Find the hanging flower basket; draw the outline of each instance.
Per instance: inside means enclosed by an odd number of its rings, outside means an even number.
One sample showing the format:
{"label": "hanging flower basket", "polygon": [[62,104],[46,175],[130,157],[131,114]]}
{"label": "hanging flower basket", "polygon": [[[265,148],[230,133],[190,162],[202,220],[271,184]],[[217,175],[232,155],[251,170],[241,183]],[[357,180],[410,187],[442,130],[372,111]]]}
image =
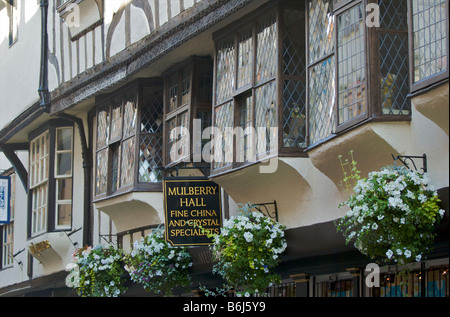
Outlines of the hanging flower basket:
{"label": "hanging flower basket", "polygon": [[213,268],[213,273],[217,273],[221,275],[230,287],[234,287],[239,297],[241,295],[248,296],[252,294],[264,292],[267,287],[274,283],[279,282],[280,277],[272,271],[278,264],[280,260],[280,255],[286,248],[287,244],[284,237],[285,226],[275,222],[269,218],[258,212],[251,212],[252,205],[241,205],[241,214],[231,218],[223,223],[223,227],[220,234],[214,236],[214,242],[211,248],[213,256],[213,259],[217,261]]}
{"label": "hanging flower basket", "polygon": [[93,249],[89,247],[76,250],[73,256],[73,262],[68,265],[66,269],[70,272],[66,279],[66,285],[76,290],[77,294],[83,297],[116,297],[125,293],[127,289],[124,285],[125,280],[123,276],[126,273],[122,265],[122,261],[123,255],[122,251],[112,247],[104,247],[100,245]]}
{"label": "hanging flower basket", "polygon": [[191,256],[185,247],[174,247],[169,243],[165,241],[163,230],[154,230],[152,233],[133,244],[133,249],[130,254],[125,256],[125,268],[128,272],[132,281],[143,286],[145,290],[152,291],[167,296],[172,296],[173,289],[178,286],[184,287],[188,287],[191,281],[189,273],[189,269],[192,265]]}
{"label": "hanging flower basket", "polygon": [[421,260],[428,251],[434,240],[435,235],[433,231],[436,226],[444,215],[444,210],[439,209],[437,192],[430,186],[428,174],[421,175],[415,171],[409,170],[403,167],[385,167],[381,171],[369,173],[368,178],[358,180],[349,199],[339,206],[348,206],[349,210],[345,216],[337,221],[337,229],[343,233],[346,238],[346,244],[353,242],[358,250],[372,259],[377,259],[385,263],[397,262],[402,265]]}

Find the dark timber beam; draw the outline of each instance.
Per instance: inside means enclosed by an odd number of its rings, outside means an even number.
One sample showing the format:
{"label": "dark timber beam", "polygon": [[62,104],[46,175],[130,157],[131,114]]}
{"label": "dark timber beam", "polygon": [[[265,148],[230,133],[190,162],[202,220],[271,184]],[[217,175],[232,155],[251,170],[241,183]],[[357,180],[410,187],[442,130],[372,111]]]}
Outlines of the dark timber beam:
{"label": "dark timber beam", "polygon": [[28,188],[27,184],[28,178],[28,173],[23,164],[15,152],[17,150],[28,150],[28,144],[24,144],[6,144],[0,145],[0,149],[12,165],[20,179],[23,185],[26,192],[28,193]]}

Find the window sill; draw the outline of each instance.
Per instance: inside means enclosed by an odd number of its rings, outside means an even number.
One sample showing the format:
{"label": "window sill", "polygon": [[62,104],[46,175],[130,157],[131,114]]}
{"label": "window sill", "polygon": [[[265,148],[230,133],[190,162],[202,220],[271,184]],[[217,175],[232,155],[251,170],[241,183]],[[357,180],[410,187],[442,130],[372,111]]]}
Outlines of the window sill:
{"label": "window sill", "polygon": [[135,187],[128,189],[120,191],[117,191],[109,195],[104,195],[106,194],[96,196],[93,200],[92,202],[95,203],[106,201],[106,200],[115,198],[128,194],[136,192],[162,192],[162,182],[158,183],[140,183]]}

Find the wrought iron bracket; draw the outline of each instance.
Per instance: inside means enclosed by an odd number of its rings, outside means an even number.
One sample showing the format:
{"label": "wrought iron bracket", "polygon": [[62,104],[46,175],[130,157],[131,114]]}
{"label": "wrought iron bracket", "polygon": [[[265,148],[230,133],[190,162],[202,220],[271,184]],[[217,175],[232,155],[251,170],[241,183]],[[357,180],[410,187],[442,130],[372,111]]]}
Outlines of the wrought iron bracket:
{"label": "wrought iron bracket", "polygon": [[[394,158],[394,166],[397,166],[397,161],[400,161],[403,165],[409,169],[412,169],[408,163],[408,161],[412,164],[413,168],[417,171],[422,175],[427,172],[427,159],[426,154],[423,154],[423,156],[413,156],[401,155],[395,156],[391,153],[393,160]],[[422,159],[422,173],[420,173],[414,161],[414,159]]]}
{"label": "wrought iron bracket", "polygon": [[[270,218],[276,220],[274,221],[278,222],[278,210],[276,201],[269,203],[258,203],[252,204],[252,208],[253,208],[260,212],[266,216]],[[273,205],[273,209],[272,211],[267,207],[270,206]]]}

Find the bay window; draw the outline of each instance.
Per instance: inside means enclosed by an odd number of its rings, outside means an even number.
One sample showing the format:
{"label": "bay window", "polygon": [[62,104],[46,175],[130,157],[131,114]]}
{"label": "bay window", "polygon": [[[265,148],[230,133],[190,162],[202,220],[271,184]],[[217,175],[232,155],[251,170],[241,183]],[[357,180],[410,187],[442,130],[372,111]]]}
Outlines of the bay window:
{"label": "bay window", "polygon": [[[409,120],[411,108],[409,99],[407,97],[410,91],[408,49],[408,21],[406,0],[353,1],[343,0],[319,0],[317,1],[308,1],[308,84],[308,148],[324,141],[368,119],[397,120]],[[379,13],[380,25],[374,26],[365,22],[368,15],[368,4],[376,4]]]}
{"label": "bay window", "polygon": [[[213,112],[214,125],[221,133],[222,137],[214,148],[214,157],[213,170],[218,172],[242,166],[279,152],[287,154],[301,153],[306,143],[306,99],[305,52],[304,48],[305,38],[305,23],[304,1],[293,1],[282,5],[277,1],[272,1],[261,10],[227,28],[214,34],[215,46],[215,82]],[[242,135],[237,135],[234,128],[242,128]],[[239,141],[229,138],[230,134],[235,136]]]}
{"label": "bay window", "polygon": [[29,236],[35,236],[49,231],[62,230],[70,230],[72,226],[72,199],[73,155],[73,126],[69,123],[63,120],[51,120],[48,124],[31,133],[29,167],[29,207],[30,211]]}
{"label": "bay window", "polygon": [[[200,144],[194,144],[194,124],[193,120],[200,119],[200,131],[211,125],[212,79],[212,60],[208,57],[192,56],[187,59],[175,65],[163,74],[165,95],[165,110],[164,114],[165,130],[165,145],[164,166],[169,167],[179,164],[184,161],[192,161],[195,146],[201,151],[204,140],[197,140]],[[185,134],[189,131],[189,135]]]}
{"label": "bay window", "polygon": [[97,108],[96,152],[95,165],[94,188],[95,198],[99,199],[134,190],[161,190],[162,173],[158,168],[162,166],[162,146],[163,142],[162,129],[163,104],[162,83],[159,79],[136,80],[117,92],[100,98]]}

